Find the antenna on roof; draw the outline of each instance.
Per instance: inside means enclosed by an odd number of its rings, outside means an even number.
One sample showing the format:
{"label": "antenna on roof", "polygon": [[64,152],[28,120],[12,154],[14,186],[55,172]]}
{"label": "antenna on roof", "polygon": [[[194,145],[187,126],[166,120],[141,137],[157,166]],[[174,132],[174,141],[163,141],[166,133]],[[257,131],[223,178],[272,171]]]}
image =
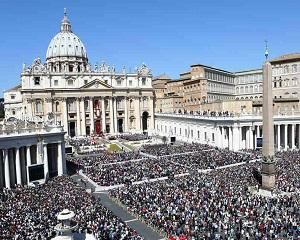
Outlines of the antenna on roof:
{"label": "antenna on roof", "polygon": [[268,50],[268,42],[269,41],[265,40],[265,57],[267,61],[269,53]]}

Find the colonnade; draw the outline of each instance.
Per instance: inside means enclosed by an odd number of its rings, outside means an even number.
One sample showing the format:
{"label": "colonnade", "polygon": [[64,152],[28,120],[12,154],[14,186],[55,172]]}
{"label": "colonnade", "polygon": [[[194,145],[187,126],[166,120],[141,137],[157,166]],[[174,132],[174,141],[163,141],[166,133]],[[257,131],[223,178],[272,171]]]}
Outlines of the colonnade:
{"label": "colonnade", "polygon": [[[30,181],[29,176],[29,172],[28,167],[35,165],[43,164],[44,175],[44,179],[47,179],[49,176],[49,170],[56,170],[56,167],[53,169],[52,165],[57,166],[57,175],[61,176],[65,171],[65,166],[64,157],[65,153],[64,148],[64,144],[65,143],[61,142],[56,143],[57,149],[57,156],[48,155],[48,144],[44,143],[39,144],[35,145],[29,145],[10,148],[2,149],[0,151],[0,187],[12,188],[15,184],[22,185],[27,185]],[[55,165],[51,161],[56,161]]]}
{"label": "colonnade", "polygon": [[[244,126],[236,126],[220,126],[218,130],[220,138],[216,145],[223,148],[227,147],[231,150],[250,149],[255,149],[259,147],[257,142],[257,138],[262,138],[262,125]],[[275,147],[278,151],[292,149],[299,149],[300,145],[300,124],[292,123],[279,123],[274,125],[274,141]]]}

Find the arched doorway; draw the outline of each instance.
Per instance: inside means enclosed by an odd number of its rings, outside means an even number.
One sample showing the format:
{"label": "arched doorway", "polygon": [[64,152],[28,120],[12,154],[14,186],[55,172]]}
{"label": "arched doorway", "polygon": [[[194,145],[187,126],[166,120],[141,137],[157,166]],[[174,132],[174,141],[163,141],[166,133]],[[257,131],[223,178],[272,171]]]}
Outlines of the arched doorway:
{"label": "arched doorway", "polygon": [[147,127],[147,122],[149,115],[149,113],[147,112],[143,112],[142,117],[142,130],[145,131],[146,131],[148,126]]}

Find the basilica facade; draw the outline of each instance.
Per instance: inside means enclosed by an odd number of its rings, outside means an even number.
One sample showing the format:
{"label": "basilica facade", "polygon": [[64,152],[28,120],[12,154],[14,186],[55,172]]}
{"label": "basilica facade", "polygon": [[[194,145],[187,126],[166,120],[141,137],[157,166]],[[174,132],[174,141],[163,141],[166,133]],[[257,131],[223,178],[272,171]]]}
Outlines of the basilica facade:
{"label": "basilica facade", "polygon": [[144,63],[132,73],[123,68],[119,73],[114,66],[109,66],[104,62],[99,65],[92,66],[88,60],[87,52],[83,43],[72,31],[70,22],[65,12],[60,28],[60,32],[51,40],[47,50],[46,62],[42,63],[40,58],[35,59],[30,67],[23,66],[20,85],[4,92],[6,118],[13,117],[20,118],[38,118],[42,121],[47,120],[48,113],[53,113],[56,123],[60,123],[69,136],[82,136],[94,134],[132,132],[151,132],[154,127],[154,116],[152,78],[151,71]]}

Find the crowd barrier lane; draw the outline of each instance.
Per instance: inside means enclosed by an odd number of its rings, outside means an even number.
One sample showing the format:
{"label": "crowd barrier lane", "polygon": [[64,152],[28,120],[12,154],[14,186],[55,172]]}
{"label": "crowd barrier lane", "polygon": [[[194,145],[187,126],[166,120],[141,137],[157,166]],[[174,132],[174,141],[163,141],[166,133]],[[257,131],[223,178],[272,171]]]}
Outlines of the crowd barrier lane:
{"label": "crowd barrier lane", "polygon": [[123,209],[127,211],[137,219],[148,226],[149,227],[154,231],[159,234],[160,234],[166,238],[167,238],[167,234],[165,232],[154,225],[152,224],[154,223],[149,222],[144,218],[140,215],[135,212],[131,211],[129,207],[128,207],[124,204],[118,199],[113,197],[110,195],[108,195],[111,200]]}

